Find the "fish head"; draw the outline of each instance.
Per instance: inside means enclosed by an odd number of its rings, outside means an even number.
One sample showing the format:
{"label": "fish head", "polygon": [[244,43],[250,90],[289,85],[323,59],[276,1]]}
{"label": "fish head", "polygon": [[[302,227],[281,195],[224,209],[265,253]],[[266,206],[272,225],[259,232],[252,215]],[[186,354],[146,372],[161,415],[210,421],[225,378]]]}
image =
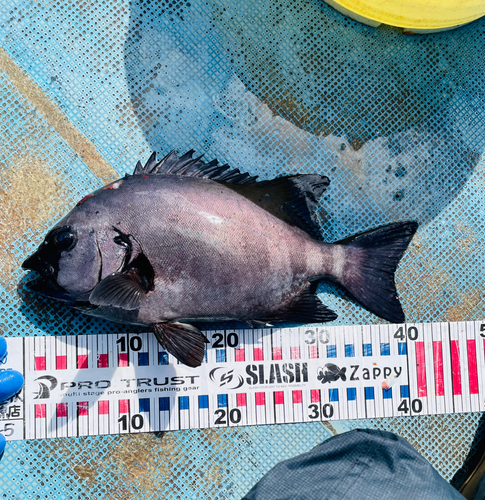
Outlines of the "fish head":
{"label": "fish head", "polygon": [[107,219],[99,216],[101,210],[95,210],[86,203],[75,208],[49,231],[36,251],[23,262],[22,268],[35,271],[41,276],[27,283],[27,288],[31,291],[71,304],[88,303],[90,294],[99,281],[109,274],[116,271],[122,266],[126,253],[126,248],[116,243],[117,232]]}

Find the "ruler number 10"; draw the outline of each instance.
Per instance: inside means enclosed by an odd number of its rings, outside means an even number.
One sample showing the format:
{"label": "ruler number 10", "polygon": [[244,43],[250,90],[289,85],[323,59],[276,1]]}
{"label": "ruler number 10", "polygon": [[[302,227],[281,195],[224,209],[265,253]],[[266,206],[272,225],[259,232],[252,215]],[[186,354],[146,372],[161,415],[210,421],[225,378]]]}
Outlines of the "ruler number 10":
{"label": "ruler number 10", "polygon": [[[143,416],[139,414],[136,414],[131,417],[131,427],[136,430],[140,430],[143,426],[144,422]],[[124,414],[118,419],[118,423],[122,424],[121,425],[121,429],[124,431],[128,429],[128,415]]]}
{"label": "ruler number 10", "polygon": [[[135,351],[140,351],[142,347],[142,338],[137,335],[130,337],[129,342],[129,346],[130,350]],[[127,348],[127,337],[123,336],[116,341],[117,344],[120,344],[120,351],[122,352],[126,352]]]}

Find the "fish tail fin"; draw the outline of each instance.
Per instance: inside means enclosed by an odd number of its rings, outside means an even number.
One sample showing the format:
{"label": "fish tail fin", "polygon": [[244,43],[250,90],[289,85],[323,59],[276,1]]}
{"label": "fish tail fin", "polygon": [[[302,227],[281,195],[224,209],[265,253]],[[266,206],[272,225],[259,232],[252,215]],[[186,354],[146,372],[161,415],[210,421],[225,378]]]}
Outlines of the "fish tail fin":
{"label": "fish tail fin", "polygon": [[400,260],[418,228],[418,223],[411,221],[406,221],[391,224],[359,234],[337,243],[345,246],[345,263],[338,280],[360,304],[373,313],[382,318],[394,323],[404,323],[405,317],[397,293],[394,279],[394,275]]}

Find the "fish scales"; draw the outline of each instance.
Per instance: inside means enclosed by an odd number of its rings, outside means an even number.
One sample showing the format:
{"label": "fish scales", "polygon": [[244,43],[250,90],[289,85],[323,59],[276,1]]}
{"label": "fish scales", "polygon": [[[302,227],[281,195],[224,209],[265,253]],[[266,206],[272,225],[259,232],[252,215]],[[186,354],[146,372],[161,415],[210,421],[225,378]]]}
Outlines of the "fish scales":
{"label": "fish scales", "polygon": [[241,320],[253,324],[281,321],[320,322],[334,320],[336,315],[322,304],[315,294],[318,280],[330,279],[342,285],[364,306],[385,319],[401,321],[404,317],[395,289],[394,272],[418,225],[413,222],[396,223],[357,235],[336,244],[325,243],[314,238],[320,235],[314,210],[329,181],[323,175],[300,175],[259,182],[245,174],[196,159],[188,152],[179,159],[173,152],[157,163],[153,155],[144,167],[138,164],[134,176],[127,176],[86,197],[48,233],[41,246],[22,266],[37,271],[42,277],[29,283],[32,290],[62,301],[86,313],[117,321],[151,326],[160,343],[179,360],[192,366],[200,364],[203,356],[205,336],[191,323],[205,321]]}
{"label": "fish scales", "polygon": [[[308,286],[309,279],[330,273],[331,246],[325,248],[301,230],[283,222],[231,190],[211,180],[189,178],[182,184],[177,178],[163,176],[145,179],[134,177],[124,182],[117,194],[137,200],[137,192],[149,192],[145,204],[142,200],[130,209],[129,216],[120,220],[120,230],[136,237],[155,270],[155,290],[147,294],[147,299],[141,307],[139,319],[147,323],[186,318],[211,319],[221,317],[237,319],[249,319],[264,316],[277,304],[284,305]],[[106,191],[87,201],[85,205],[104,206],[103,195],[110,196],[112,192]],[[151,223],[148,231],[141,231],[146,225],[147,214]],[[326,251],[330,258],[322,258],[322,251]]]}

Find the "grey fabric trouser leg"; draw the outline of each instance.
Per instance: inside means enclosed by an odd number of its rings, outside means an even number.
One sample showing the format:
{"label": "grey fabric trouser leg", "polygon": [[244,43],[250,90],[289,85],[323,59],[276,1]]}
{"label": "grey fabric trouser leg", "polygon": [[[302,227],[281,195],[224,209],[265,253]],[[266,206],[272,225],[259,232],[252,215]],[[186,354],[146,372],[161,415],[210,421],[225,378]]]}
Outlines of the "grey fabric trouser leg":
{"label": "grey fabric trouser leg", "polygon": [[485,476],[482,476],[476,488],[473,500],[485,500]]}
{"label": "grey fabric trouser leg", "polygon": [[[463,496],[452,487],[407,441],[392,433],[375,430],[364,429],[352,431],[332,437],[306,453],[278,464],[263,477],[250,491],[243,500],[428,500],[464,500]],[[474,500],[485,500],[485,495],[480,497],[476,495]]]}

